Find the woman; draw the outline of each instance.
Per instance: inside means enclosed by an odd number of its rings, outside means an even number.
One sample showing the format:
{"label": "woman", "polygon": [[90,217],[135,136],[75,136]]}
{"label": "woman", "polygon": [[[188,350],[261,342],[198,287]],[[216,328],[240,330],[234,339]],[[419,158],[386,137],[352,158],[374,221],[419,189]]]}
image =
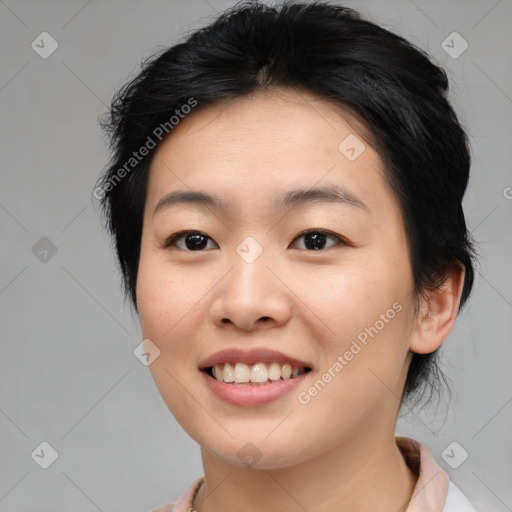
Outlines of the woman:
{"label": "woman", "polygon": [[140,317],[146,359],[164,402],[183,428],[201,446],[204,474],[174,502],[160,506],[158,512],[237,510],[379,511],[475,511],[466,498],[440,467],[426,447],[411,439],[394,436],[401,403],[420,399],[437,378],[436,352],[453,327],[458,312],[469,297],[473,282],[472,249],[461,205],[468,180],[470,159],[466,135],[446,98],[448,86],[445,73],[409,42],[363,19],[352,9],[321,3],[285,4],[276,9],[254,2],[238,5],[145,65],[144,70],[116,95],[106,127],[111,136],[113,157],[94,194],[100,198],[115,245],[128,296]]}

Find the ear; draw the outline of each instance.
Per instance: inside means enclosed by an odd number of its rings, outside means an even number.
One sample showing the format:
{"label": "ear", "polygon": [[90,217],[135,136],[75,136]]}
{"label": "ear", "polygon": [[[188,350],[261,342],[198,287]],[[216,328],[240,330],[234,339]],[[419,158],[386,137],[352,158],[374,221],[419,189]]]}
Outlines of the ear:
{"label": "ear", "polygon": [[411,337],[410,351],[421,354],[430,353],[436,351],[451,331],[455,322],[459,306],[464,283],[465,271],[463,265],[454,265],[447,271],[446,278],[440,287],[428,292],[428,296],[420,298],[420,305],[416,320],[416,327]]}

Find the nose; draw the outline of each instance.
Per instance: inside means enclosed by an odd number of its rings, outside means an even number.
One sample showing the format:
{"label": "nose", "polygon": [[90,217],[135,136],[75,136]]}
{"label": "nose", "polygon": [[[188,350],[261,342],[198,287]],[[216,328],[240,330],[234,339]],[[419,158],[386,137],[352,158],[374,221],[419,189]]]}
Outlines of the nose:
{"label": "nose", "polygon": [[211,309],[211,313],[214,323],[219,327],[251,331],[257,329],[266,329],[285,324],[289,320],[291,312],[291,292],[281,278],[275,257],[265,251],[255,260],[249,263],[236,253],[232,260],[232,268],[215,289],[216,293]]}

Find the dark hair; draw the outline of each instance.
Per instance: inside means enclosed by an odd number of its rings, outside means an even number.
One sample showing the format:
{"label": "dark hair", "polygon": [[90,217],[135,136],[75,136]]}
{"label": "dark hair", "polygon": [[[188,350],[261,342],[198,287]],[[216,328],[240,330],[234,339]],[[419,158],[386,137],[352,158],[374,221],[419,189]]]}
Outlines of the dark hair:
{"label": "dark hair", "polygon": [[[137,312],[136,290],[143,217],[150,161],[162,138],[156,135],[172,130],[170,119],[194,100],[200,108],[225,99],[232,99],[271,87],[288,87],[313,93],[340,106],[357,117],[368,131],[367,135],[384,163],[388,180],[396,195],[404,216],[410,250],[416,296],[442,284],[449,266],[462,264],[466,271],[460,307],[466,302],[473,284],[473,251],[461,204],[469,177],[470,157],[467,137],[447,99],[448,83],[445,71],[431,62],[427,54],[404,39],[364,19],[355,10],[326,3],[285,3],[276,8],[256,2],[242,2],[220,15],[213,23],[193,33],[183,42],[169,48],[145,62],[139,75],[123,86],[113,99],[108,119],[102,124],[111,142],[112,158],[94,193],[107,220],[107,228],[113,236],[124,283],[125,298],[129,297]],[[431,379],[435,386],[439,373],[435,353],[413,355],[403,395],[409,398]],[[147,147],[146,156],[134,155],[141,147]]]}

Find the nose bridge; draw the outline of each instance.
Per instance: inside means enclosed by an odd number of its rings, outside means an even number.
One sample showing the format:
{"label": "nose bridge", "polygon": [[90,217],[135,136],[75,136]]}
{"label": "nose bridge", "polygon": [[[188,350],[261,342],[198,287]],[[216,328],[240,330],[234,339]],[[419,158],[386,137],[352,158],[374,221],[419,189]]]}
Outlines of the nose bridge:
{"label": "nose bridge", "polygon": [[269,247],[264,247],[263,243],[259,241],[254,237],[250,235],[243,239],[236,248],[232,259],[233,265],[233,274],[231,283],[242,297],[246,296],[248,300],[257,298],[255,295],[262,293],[270,293],[269,287],[274,288],[272,281],[276,279],[266,266],[273,261],[276,265],[276,255],[272,253]]}
{"label": "nose bridge", "polygon": [[241,328],[249,330],[261,319],[267,320],[271,319],[278,323],[285,321],[289,314],[289,303],[285,287],[276,276],[277,270],[277,256],[270,248],[266,248],[252,236],[248,236],[237,246],[230,260],[231,271],[226,275],[223,285],[219,289],[219,295],[216,300],[213,313],[217,322],[226,323],[227,319]]}

